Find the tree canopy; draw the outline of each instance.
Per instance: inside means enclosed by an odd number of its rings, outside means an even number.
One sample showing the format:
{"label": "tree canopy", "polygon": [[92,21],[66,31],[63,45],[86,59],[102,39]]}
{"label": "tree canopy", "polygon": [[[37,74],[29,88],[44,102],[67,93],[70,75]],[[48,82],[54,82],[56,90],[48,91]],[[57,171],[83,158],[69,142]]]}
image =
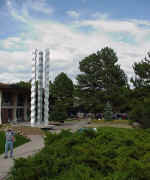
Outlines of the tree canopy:
{"label": "tree canopy", "polygon": [[120,96],[116,97],[116,92],[118,92],[121,88],[128,87],[127,78],[126,74],[124,72],[117,63],[118,62],[118,58],[114,50],[108,47],[106,47],[95,53],[94,53],[86,57],[82,60],[80,61],[79,66],[80,70],[82,73],[77,76],[78,86],[82,92],[80,93],[82,94],[80,99],[81,99],[85,98],[86,106],[90,105],[87,109],[92,108],[96,109],[93,111],[98,111],[96,110],[100,109],[104,107],[100,104],[101,101],[101,104],[106,104],[107,100],[112,101],[114,95],[117,99]]}
{"label": "tree canopy", "polygon": [[[74,88],[72,80],[64,73],[62,72],[56,77],[53,83],[54,84],[50,83],[50,93],[53,107],[51,107],[51,110],[55,113],[53,114],[58,114],[58,111],[60,114],[60,112],[68,114],[71,110],[73,106],[73,88]],[[66,115],[65,116],[66,118]]]}
{"label": "tree canopy", "polygon": [[141,87],[150,87],[150,52],[148,52],[147,55],[148,56],[144,58],[144,59],[137,63],[137,62],[134,63],[133,68],[135,75],[135,79],[131,78],[131,82],[133,83],[134,87],[138,88]]}
{"label": "tree canopy", "polygon": [[108,47],[106,47],[95,53],[90,55],[82,60],[81,61],[79,65],[80,70],[82,73],[77,76],[77,79],[80,87],[85,88],[96,89],[100,89],[104,90],[108,92],[111,92],[114,88],[118,87],[127,86],[127,78],[124,72],[117,63],[118,59],[114,50]]}

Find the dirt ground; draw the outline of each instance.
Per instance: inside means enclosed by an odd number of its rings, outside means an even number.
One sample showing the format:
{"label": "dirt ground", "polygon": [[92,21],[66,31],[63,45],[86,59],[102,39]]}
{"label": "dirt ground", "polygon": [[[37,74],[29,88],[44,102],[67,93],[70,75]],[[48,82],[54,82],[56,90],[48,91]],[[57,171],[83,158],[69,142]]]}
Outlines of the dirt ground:
{"label": "dirt ground", "polygon": [[17,133],[25,136],[32,135],[44,135],[44,133],[40,128],[25,126],[17,125],[13,126],[10,125],[6,126],[5,126],[0,129],[1,130],[7,131],[5,130],[10,127],[11,127],[12,130]]}

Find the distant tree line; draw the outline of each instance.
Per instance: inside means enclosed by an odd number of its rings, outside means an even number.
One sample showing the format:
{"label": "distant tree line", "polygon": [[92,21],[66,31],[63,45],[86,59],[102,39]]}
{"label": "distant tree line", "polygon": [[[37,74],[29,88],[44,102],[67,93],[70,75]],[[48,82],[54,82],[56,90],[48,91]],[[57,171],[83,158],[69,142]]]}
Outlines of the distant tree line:
{"label": "distant tree line", "polygon": [[[106,47],[95,53],[91,54],[83,59],[79,63],[79,68],[81,73],[76,76],[77,84],[73,84],[72,80],[63,72],[62,72],[55,78],[54,83],[50,82],[50,120],[61,120],[66,118],[78,112],[91,113],[95,114],[104,111],[104,108],[107,102],[111,104],[113,112],[124,113],[129,113],[129,118],[133,121],[137,121],[144,124],[146,121],[146,126],[148,126],[150,117],[150,51],[139,63],[135,62],[133,65],[134,75],[135,73],[135,78],[131,78],[129,84],[127,76],[123,70],[118,63],[118,58],[116,54],[112,48]],[[30,83],[26,85],[21,81],[21,86],[30,87]]]}

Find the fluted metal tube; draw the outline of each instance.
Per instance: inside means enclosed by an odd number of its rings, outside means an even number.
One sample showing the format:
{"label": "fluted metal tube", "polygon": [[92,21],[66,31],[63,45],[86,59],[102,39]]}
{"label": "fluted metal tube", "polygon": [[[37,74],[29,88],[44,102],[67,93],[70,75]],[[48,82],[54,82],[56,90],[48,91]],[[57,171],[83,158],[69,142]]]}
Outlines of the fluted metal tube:
{"label": "fluted metal tube", "polygon": [[44,124],[47,125],[48,125],[49,111],[49,49],[46,49],[45,52],[45,83],[44,90],[45,88],[44,95],[45,95],[44,98]]}
{"label": "fluted metal tube", "polygon": [[43,100],[42,102],[43,92],[43,53],[41,50],[39,53],[38,71],[38,116],[37,120],[38,124],[41,124],[42,120],[42,108]]}
{"label": "fluted metal tube", "polygon": [[31,126],[34,126],[35,125],[36,117],[36,65],[37,53],[37,49],[35,49],[34,51],[33,49],[32,56],[32,72],[31,87]]}

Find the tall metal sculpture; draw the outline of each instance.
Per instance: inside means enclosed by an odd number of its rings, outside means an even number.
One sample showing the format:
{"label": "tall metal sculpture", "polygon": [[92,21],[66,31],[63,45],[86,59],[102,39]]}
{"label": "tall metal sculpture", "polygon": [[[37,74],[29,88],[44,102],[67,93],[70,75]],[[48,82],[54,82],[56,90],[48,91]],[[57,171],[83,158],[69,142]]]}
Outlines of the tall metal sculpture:
{"label": "tall metal sculpture", "polygon": [[49,116],[48,118],[49,112],[49,49],[46,49],[45,52],[45,85],[44,90],[45,88],[44,99],[44,121],[45,125],[48,125],[48,120]]}
{"label": "tall metal sculpture", "polygon": [[42,111],[43,107],[42,109],[43,101],[43,53],[41,50],[39,53],[38,71],[38,108],[37,123],[40,124],[41,124],[42,120]]}
{"label": "tall metal sculpture", "polygon": [[34,126],[36,118],[36,67],[37,53],[37,49],[35,49],[34,51],[33,49],[32,56],[32,72],[31,87],[31,126]]}
{"label": "tall metal sculpture", "polygon": [[[32,73],[31,92],[31,126],[39,125],[41,124],[48,125],[48,121],[49,103],[49,51],[47,48],[45,51],[45,56],[44,67],[43,64],[43,53],[41,50],[39,53],[38,66],[36,66],[37,60],[37,51],[36,49],[33,53],[32,64]],[[38,69],[38,79],[36,77],[37,67]],[[43,75],[44,73],[45,83],[43,83],[43,82]],[[38,82],[38,92],[36,88],[37,86],[36,82],[37,83]],[[43,98],[44,96],[44,100],[43,102]],[[39,81],[35,81],[37,80]]]}

